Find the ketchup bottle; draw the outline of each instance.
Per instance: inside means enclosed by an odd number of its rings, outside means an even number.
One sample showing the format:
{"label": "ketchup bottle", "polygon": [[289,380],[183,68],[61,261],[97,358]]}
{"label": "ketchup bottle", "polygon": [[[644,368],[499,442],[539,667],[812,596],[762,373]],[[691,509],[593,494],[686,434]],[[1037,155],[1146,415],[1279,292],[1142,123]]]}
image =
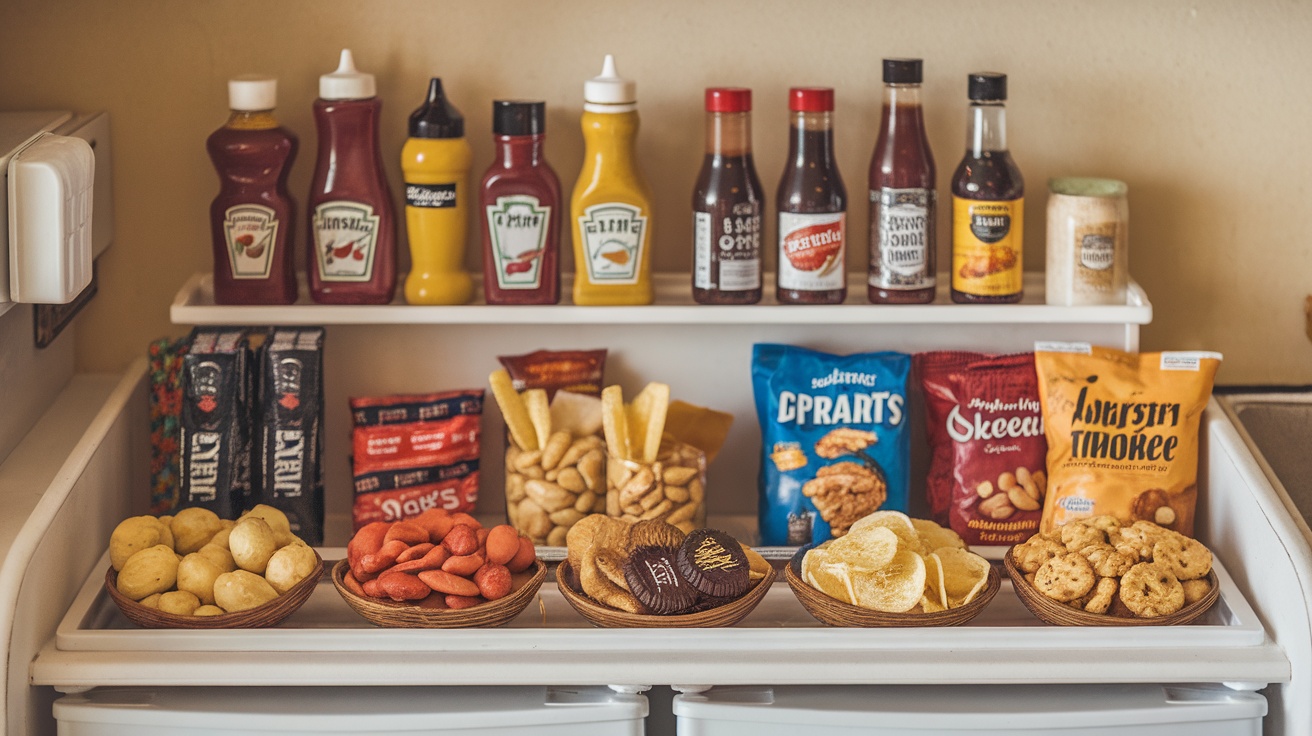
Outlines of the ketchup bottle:
{"label": "ketchup bottle", "polygon": [[229,80],[230,118],[206,140],[207,149],[220,179],[221,189],[211,205],[214,294],[216,304],[290,304],[296,301],[297,291],[294,268],[294,254],[289,244],[293,242],[295,205],[286,187],[287,178],[299,146],[295,135],[279,125],[272,112],[276,104],[276,79],[251,76]]}
{"label": "ketchup bottle", "polygon": [[935,164],[926,135],[920,97],[923,62],[919,59],[883,59],[884,92],[881,124],[869,171],[870,222],[868,296],[871,303],[894,304],[930,303],[934,300],[936,281],[936,213]]}
{"label": "ketchup bottle", "polygon": [[487,304],[556,304],[560,297],[559,249],[560,245],[560,184],[557,175],[544,158],[545,121],[545,103],[497,100],[493,104],[493,129],[497,146],[496,157],[482,179],[479,206],[485,217],[482,230],[485,296]]}
{"label": "ketchup bottle", "polygon": [[751,90],[742,88],[708,88],[705,93],[707,120],[706,157],[693,194],[694,243],[693,298],[699,304],[755,304],[762,298],[761,250],[760,246],[763,206],[763,191],[753,163],[750,126]]}
{"label": "ketchup bottle", "polygon": [[320,77],[320,98],[313,103],[318,140],[318,155],[308,204],[309,228],[307,269],[311,295],[315,302],[338,304],[386,304],[392,300],[396,283],[395,209],[381,159],[379,143],[379,116],[382,104],[375,96],[375,76],[357,71],[350,50],[343,50],[338,70]]}
{"label": "ketchup bottle", "polygon": [[791,117],[788,161],[777,194],[779,259],[776,288],[777,300],[782,303],[809,304],[841,304],[846,297],[845,246],[846,191],[835,161],[832,134],[833,89],[829,88],[791,88],[789,98]]}

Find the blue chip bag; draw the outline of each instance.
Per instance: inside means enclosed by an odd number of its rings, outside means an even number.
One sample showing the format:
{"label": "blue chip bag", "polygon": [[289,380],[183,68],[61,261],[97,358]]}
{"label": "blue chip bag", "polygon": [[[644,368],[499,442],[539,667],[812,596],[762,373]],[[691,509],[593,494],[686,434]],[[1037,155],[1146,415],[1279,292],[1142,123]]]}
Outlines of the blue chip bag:
{"label": "blue chip bag", "polygon": [[893,351],[840,356],[793,346],[757,343],[753,350],[752,376],[757,414],[762,434],[762,456],[759,478],[761,543],[765,545],[797,545],[822,541],[845,534],[853,522],[878,509],[908,510],[909,440],[906,395],[911,356]]}

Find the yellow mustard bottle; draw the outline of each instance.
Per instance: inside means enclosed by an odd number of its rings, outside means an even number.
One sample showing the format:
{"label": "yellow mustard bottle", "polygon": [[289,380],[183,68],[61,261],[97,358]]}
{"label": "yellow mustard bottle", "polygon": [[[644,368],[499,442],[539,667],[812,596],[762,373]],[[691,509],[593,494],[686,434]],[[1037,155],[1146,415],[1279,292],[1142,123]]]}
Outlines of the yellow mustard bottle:
{"label": "yellow mustard bottle", "polygon": [[606,55],[601,75],[585,82],[582,130],[585,142],[584,163],[571,198],[571,212],[575,269],[573,300],[578,305],[650,305],[654,299],[651,272],[652,225],[651,192],[638,171],[635,146],[639,123],[636,107],[636,84],[618,76],[613,56]]}
{"label": "yellow mustard bottle", "polygon": [[470,200],[469,180],[472,161],[472,149],[464,135],[464,118],[445,97],[440,78],[431,78],[425,103],[410,115],[409,136],[402,149],[401,158],[405,188],[405,214],[412,266],[404,284],[406,302],[418,305],[455,305],[468,303],[474,296],[473,278],[464,268]]}

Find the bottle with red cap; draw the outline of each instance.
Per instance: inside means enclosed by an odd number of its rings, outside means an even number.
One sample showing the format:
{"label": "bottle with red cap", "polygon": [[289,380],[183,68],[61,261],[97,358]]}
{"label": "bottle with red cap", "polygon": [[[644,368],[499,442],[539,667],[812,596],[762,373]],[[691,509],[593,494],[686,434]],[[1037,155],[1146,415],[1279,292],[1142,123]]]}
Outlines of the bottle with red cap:
{"label": "bottle with red cap", "polygon": [[788,304],[841,304],[846,296],[845,246],[846,242],[846,191],[835,160],[832,134],[833,88],[792,88],[788,96],[791,115],[789,155],[777,195],[779,260],[776,285],[777,301]]}
{"label": "bottle with red cap", "polygon": [[751,90],[743,88],[709,88],[705,91],[706,127],[706,156],[693,194],[694,242],[693,297],[700,304],[752,304],[760,301],[763,289],[760,246],[763,205],[762,188],[753,163],[750,126]]}

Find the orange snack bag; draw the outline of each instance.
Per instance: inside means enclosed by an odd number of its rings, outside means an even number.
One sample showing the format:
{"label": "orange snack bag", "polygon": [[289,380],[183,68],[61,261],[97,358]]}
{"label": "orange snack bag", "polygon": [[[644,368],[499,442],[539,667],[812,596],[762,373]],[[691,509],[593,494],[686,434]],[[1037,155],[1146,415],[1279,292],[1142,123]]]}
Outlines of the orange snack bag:
{"label": "orange snack bag", "polygon": [[1040,529],[1046,532],[1075,519],[1108,514],[1128,523],[1143,519],[1192,537],[1196,501],[1200,419],[1209,399],[1221,354],[1209,352],[1130,353],[1081,343],[1037,343],[1035,357],[1047,442],[1048,487]]}

